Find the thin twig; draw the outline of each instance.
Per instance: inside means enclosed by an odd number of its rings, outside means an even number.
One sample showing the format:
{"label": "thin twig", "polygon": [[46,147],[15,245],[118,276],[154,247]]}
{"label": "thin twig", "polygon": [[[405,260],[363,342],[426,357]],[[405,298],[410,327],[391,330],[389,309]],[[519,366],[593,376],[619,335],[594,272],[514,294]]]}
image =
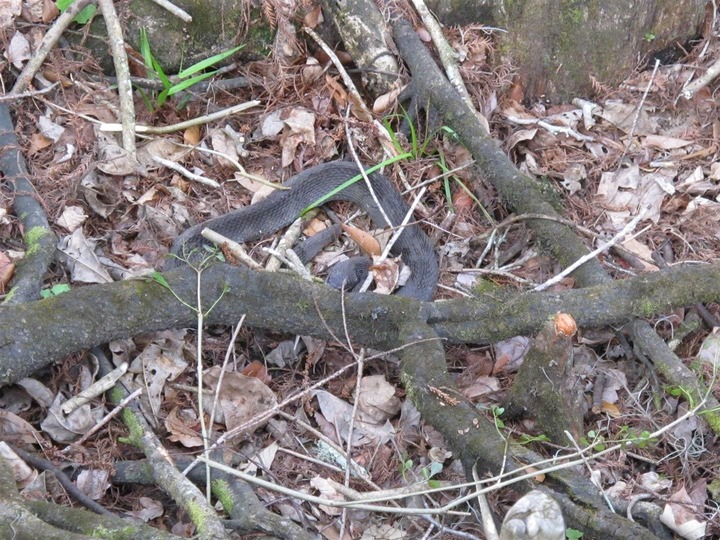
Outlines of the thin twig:
{"label": "thin twig", "polygon": [[157,156],[152,156],[153,161],[158,163],[177,172],[190,180],[215,188],[219,188],[220,184],[216,181],[194,173],[190,171],[178,163],[168,159]]}
{"label": "thin twig", "polygon": [[423,0],[411,0],[414,6],[420,16],[434,43],[439,54],[441,62],[444,68],[448,79],[458,93],[471,110],[475,111],[474,105],[460,73],[456,60],[457,54],[447,41],[437,21],[425,4]]}
{"label": "thin twig", "polygon": [[576,269],[595,257],[599,254],[608,250],[632,231],[647,212],[647,208],[643,208],[621,231],[605,244],[588,253],[566,268],[561,272],[541,285],[537,286],[531,290],[538,292],[544,290],[553,285],[561,281],[563,278],[571,273]]}
{"label": "thin twig", "polygon": [[201,235],[206,239],[216,245],[226,247],[230,252],[230,254],[250,268],[256,270],[261,270],[264,268],[253,259],[248,254],[242,245],[208,228],[206,228],[201,231]]}
{"label": "thin twig", "polygon": [[219,151],[196,145],[191,145],[183,143],[175,142],[173,144],[179,147],[186,148],[200,152],[219,156],[226,160],[230,163],[237,169],[236,174],[238,174],[253,181],[278,190],[289,190],[290,188],[281,184],[269,181],[259,176],[248,173],[242,165],[235,159],[231,156]]}
{"label": "thin twig", "polygon": [[277,258],[278,259],[289,268],[295,272],[305,280],[308,281],[313,281],[313,276],[303,264],[302,262],[292,249],[288,249],[284,254],[274,249],[268,248],[261,248],[267,253]]}
{"label": "thin twig", "polygon": [[39,95],[44,94],[52,90],[57,87],[61,83],[55,82],[49,86],[45,88],[38,90],[31,90],[23,92],[16,94],[12,94],[0,96],[0,102],[8,101],[13,100],[20,99],[28,97],[35,97]]}
{"label": "thin twig", "polygon": [[[424,195],[428,187],[423,187],[413,201],[401,224],[397,227],[378,260],[378,262],[385,260],[388,256],[394,244],[402,233],[409,222],[415,209]],[[370,273],[360,289],[360,292],[367,291],[373,279],[372,273]]]}
{"label": "thin twig", "polygon": [[187,23],[193,22],[192,16],[187,13],[187,12],[171,3],[169,0],[153,0],[156,4],[165,9],[172,14]]}
{"label": "thin twig", "polygon": [[97,0],[105,22],[116,74],[120,107],[120,113],[122,128],[122,146],[134,159],[136,154],[135,137],[135,112],[132,86],[130,82],[130,74],[121,25],[114,5],[113,0]]}
{"label": "thin twig", "polygon": [[45,59],[54,46],[59,40],[65,29],[72,23],[74,18],[87,6],[94,2],[92,0],[76,0],[58,17],[52,26],[46,33],[37,49],[18,77],[9,95],[18,95],[24,91],[30,84],[33,78],[42,65]]}
{"label": "thin twig", "polygon": [[[354,401],[348,429],[348,435],[346,447],[346,462],[350,463],[352,456],[352,443],[355,421],[357,414],[361,393],[364,362],[365,350],[361,349],[360,354],[356,356],[357,372],[356,376],[355,397]],[[343,509],[341,517],[341,524],[339,538],[344,538],[347,514],[347,509]],[[347,467],[345,471],[344,486],[349,487],[350,483],[350,467]],[[346,320],[343,304],[343,320]],[[349,344],[351,338],[346,334]]]}
{"label": "thin twig", "polygon": [[372,120],[373,116],[371,112],[365,104],[351,77],[347,73],[334,51],[322,40],[318,34],[308,27],[303,27],[303,29],[323,50],[331,60],[340,74],[344,84],[347,88],[349,93],[352,98],[360,108],[366,120]]}
{"label": "thin twig", "polygon": [[[154,126],[134,125],[135,132],[139,134],[165,134],[183,130],[198,125],[203,125],[215,120],[217,120],[246,110],[262,103],[258,99],[240,104],[203,116],[168,126]],[[122,131],[122,125],[115,123],[100,123],[100,131],[113,132]]]}
{"label": "thin twig", "polygon": [[[277,244],[276,249],[279,253],[284,254],[296,244],[302,233],[302,225],[305,220],[309,220],[315,217],[318,213],[318,209],[313,209],[306,214],[304,218],[298,218],[287,230],[283,235]],[[272,256],[265,266],[265,270],[271,272],[277,271],[281,267],[281,262],[279,258]]]}
{"label": "thin twig", "polygon": [[287,495],[294,498],[317,504],[333,507],[348,507],[354,509],[376,511],[405,515],[429,514],[444,515],[453,515],[465,517],[471,515],[469,512],[453,511],[442,511],[434,509],[418,508],[381,507],[373,505],[368,505],[360,503],[350,503],[343,501],[333,500],[315,496],[277,484],[272,483],[252,475],[247,474],[221,463],[201,457],[199,461],[207,463],[212,467],[228,474],[239,478],[247,482],[269,490]]}
{"label": "thin twig", "polygon": [[[485,494],[478,494],[477,500],[482,520],[483,531],[487,540],[498,540],[498,533],[493,519],[493,515],[486,498]],[[473,480],[478,483],[480,479],[477,470],[476,464],[473,464],[472,471]]]}
{"label": "thin twig", "polygon": [[[597,487],[599,494],[601,494],[609,508],[614,513],[616,513],[615,509],[608,495],[598,481],[598,477],[594,473],[588,459],[583,454],[579,454],[584,458],[584,464],[591,482]],[[568,430],[564,431],[565,436],[569,439],[576,451],[580,451],[581,449],[576,440]]]}
{"label": "thin twig", "polygon": [[71,398],[62,405],[61,410],[64,414],[68,415],[83,405],[89,402],[96,397],[101,395],[115,386],[116,382],[126,373],[129,367],[128,362],[124,362],[115,369],[92,384],[87,388]]}
{"label": "thin twig", "polygon": [[[226,372],[226,368],[233,350],[235,341],[247,315],[243,314],[238,323],[233,331],[232,336],[227,348],[226,352],[215,387],[214,397],[213,399],[206,440],[209,442],[212,438],[213,427],[216,413],[218,407],[223,380]],[[206,451],[206,456],[209,460],[210,455],[207,449],[209,444],[205,443],[204,447]],[[210,478],[209,471],[206,466],[206,474],[208,479]],[[204,410],[200,409],[200,415],[204,414]],[[203,392],[199,392],[201,395]]]}
{"label": "thin twig", "polygon": [[[211,451],[219,447],[232,438],[264,422],[276,414],[281,413],[283,408],[294,402],[303,398],[322,386],[339,377],[347,371],[354,367],[354,364],[349,364],[328,376],[318,381],[309,387],[293,394],[271,408],[259,414],[252,419],[224,433],[213,445],[210,449]],[[368,361],[383,357],[400,351],[411,346],[429,341],[442,341],[444,338],[437,337],[414,341],[380,353],[370,356],[365,360]],[[189,465],[184,469],[183,474],[187,474],[193,467],[199,463],[199,458],[197,458]]]}
{"label": "thin twig", "polygon": [[372,198],[383,217],[386,223],[385,226],[392,227],[393,225],[378,198],[367,174],[355,151],[352,137],[349,126],[349,114],[352,106],[349,103],[344,118],[344,127],[346,135],[346,141],[349,153],[355,162],[370,194]]}
{"label": "thin twig", "polygon": [[627,143],[618,161],[618,172],[623,160],[629,150],[637,125],[641,113],[646,99],[660,65],[660,60],[657,58],[650,78],[636,110],[635,116],[634,116],[630,131],[627,137]]}
{"label": "thin twig", "polygon": [[96,433],[113,418],[123,410],[134,400],[142,394],[144,388],[139,388],[125,398],[96,424],[79,439],[73,442],[63,449],[62,448],[61,453],[68,453],[70,450],[81,447],[83,443]]}

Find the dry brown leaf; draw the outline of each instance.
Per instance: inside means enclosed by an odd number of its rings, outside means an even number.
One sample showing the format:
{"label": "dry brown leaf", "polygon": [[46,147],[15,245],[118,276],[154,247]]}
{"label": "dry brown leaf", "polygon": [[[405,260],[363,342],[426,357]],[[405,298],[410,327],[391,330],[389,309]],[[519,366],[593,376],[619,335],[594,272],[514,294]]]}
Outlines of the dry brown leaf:
{"label": "dry brown leaf", "polygon": [[358,246],[363,252],[370,256],[380,256],[382,252],[381,246],[374,236],[353,226],[342,224],[342,229]]}
{"label": "dry brown leaf", "polygon": [[326,74],[326,82],[327,86],[331,89],[331,96],[338,104],[340,109],[344,109],[347,105],[348,96],[343,86],[338,82],[336,78]]}
{"label": "dry brown leaf", "polygon": [[517,370],[531,346],[531,342],[529,338],[522,336],[517,336],[495,344],[495,351],[496,363],[493,372],[495,374],[502,372],[509,372]]}
{"label": "dry brown leaf", "polygon": [[699,521],[691,508],[694,506],[694,502],[684,487],[670,497],[670,502],[665,505],[660,521],[683,538],[690,540],[698,540],[705,537],[705,532],[707,527],[707,523]]}
{"label": "dry brown leaf", "polygon": [[613,418],[618,418],[622,416],[620,409],[614,404],[603,401],[601,407],[601,411],[606,413]]}
{"label": "dry brown leaf", "polygon": [[53,141],[40,133],[36,133],[31,134],[30,141],[30,147],[28,150],[28,155],[33,155],[39,151],[44,149],[51,145]]}
{"label": "dry brown leaf", "polygon": [[146,497],[140,497],[138,501],[140,508],[131,512],[127,512],[127,514],[145,522],[155,519],[162,516],[164,512],[162,504],[160,501]]}
{"label": "dry brown leaf", "polygon": [[180,407],[175,407],[167,416],[164,423],[169,435],[169,439],[174,442],[178,442],[184,446],[190,448],[202,446],[202,438],[195,429],[198,423],[196,415],[188,410],[181,410]]}
{"label": "dry brown leaf", "polygon": [[[311,486],[318,490],[322,498],[340,502],[345,502],[345,497],[336,491],[332,484],[327,480],[320,477],[316,477],[310,481]],[[340,508],[320,504],[319,508],[327,514],[332,516],[336,516],[342,513],[342,509]]]}
{"label": "dry brown leaf", "polygon": [[254,377],[266,384],[269,384],[272,380],[272,378],[268,372],[266,367],[263,363],[256,361],[251,362],[243,369],[241,373],[248,377]]}
{"label": "dry brown leaf", "polygon": [[51,0],[43,0],[42,7],[42,13],[41,17],[43,23],[47,24],[53,20],[58,16],[60,12],[55,3]]}
{"label": "dry brown leaf", "polygon": [[[217,422],[222,422],[221,415],[228,430],[238,427],[259,416],[276,405],[277,401],[275,394],[259,379],[255,377],[249,377],[237,372],[225,371],[218,397],[218,402],[220,406],[220,411],[216,411]],[[219,378],[221,371],[219,367],[213,367],[205,374],[204,381],[209,389],[216,391]],[[212,406],[211,402],[206,404],[206,413],[209,413]],[[256,429],[265,424],[259,424]],[[222,415],[217,414],[222,411]]]}
{"label": "dry brown leaf", "polygon": [[4,291],[14,273],[15,267],[14,263],[7,256],[4,252],[0,252],[0,291]]}
{"label": "dry brown leaf", "polygon": [[313,218],[306,226],[303,230],[303,234],[310,237],[314,235],[327,229],[327,226],[325,222],[317,218]]}
{"label": "dry brown leaf", "polygon": [[303,25],[313,29],[318,25],[324,21],[321,7],[318,5],[306,13],[303,19]]}
{"label": "dry brown leaf", "polygon": [[[213,150],[220,153],[237,162],[239,156],[237,150],[235,141],[221,128],[212,128],[208,134]],[[214,155],[214,159],[216,159],[221,166],[232,167],[233,165],[231,161],[222,156]]]}
{"label": "dry brown leaf", "polygon": [[183,136],[185,143],[192,145],[196,145],[200,143],[202,133],[200,126],[196,125],[188,128],[184,131]]}
{"label": "dry brown leaf", "polygon": [[395,395],[395,387],[386,381],[384,375],[371,375],[371,376],[362,377],[358,399],[358,410],[359,418],[365,421],[381,424],[388,420],[400,412],[401,406],[401,402]]}
{"label": "dry brown leaf", "polygon": [[66,206],[56,223],[60,226],[69,231],[72,232],[82,225],[88,216],[85,213],[83,208],[79,206]]}
{"label": "dry brown leaf", "polygon": [[4,54],[5,58],[13,64],[18,69],[22,69],[24,62],[30,59],[32,55],[31,47],[27,38],[21,33],[16,31],[9,43]]}
{"label": "dry brown leaf", "polygon": [[432,38],[429,33],[425,28],[421,27],[416,29],[416,32],[421,41],[428,43],[432,41]]}
{"label": "dry brown leaf", "polygon": [[375,283],[375,292],[379,294],[391,294],[398,285],[400,277],[400,269],[398,263],[391,259],[386,259],[380,263],[371,265],[370,270],[372,271]]}
{"label": "dry brown leaf", "polygon": [[38,440],[42,440],[43,436],[30,424],[25,420],[13,413],[5,410],[0,409],[0,439],[10,442],[17,445],[34,445]]}
{"label": "dry brown leaf", "polygon": [[460,188],[456,190],[456,191],[453,197],[453,206],[456,212],[467,211],[471,210],[475,202],[465,189]]}
{"label": "dry brown leaf", "polygon": [[323,74],[323,68],[318,61],[318,60],[313,57],[308,57],[306,60],[306,66],[302,70],[302,78],[304,82],[309,83],[315,80]]}
{"label": "dry brown leaf", "polygon": [[500,389],[499,381],[496,377],[482,376],[476,379],[472,384],[463,390],[463,394],[470,400],[474,400],[479,397],[488,394],[492,394],[498,392]]}
{"label": "dry brown leaf", "polygon": [[378,97],[373,104],[373,112],[377,114],[383,114],[389,110],[397,103],[397,99],[399,95],[405,87],[404,86],[400,88],[394,88],[390,91]]}
{"label": "dry brown leaf", "polygon": [[642,139],[643,146],[658,148],[665,150],[671,150],[681,148],[694,143],[691,141],[687,141],[682,139],[659,135],[648,135]]}
{"label": "dry brown leaf", "polygon": [[75,481],[77,486],[80,491],[91,499],[96,501],[101,499],[110,486],[109,480],[109,471],[105,469],[90,468],[82,470]]}

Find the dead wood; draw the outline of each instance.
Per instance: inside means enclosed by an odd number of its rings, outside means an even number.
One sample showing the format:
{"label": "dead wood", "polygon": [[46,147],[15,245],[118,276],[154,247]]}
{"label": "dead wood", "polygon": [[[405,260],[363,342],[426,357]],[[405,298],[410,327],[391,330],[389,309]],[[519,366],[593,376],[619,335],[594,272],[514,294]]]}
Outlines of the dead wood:
{"label": "dead wood", "polygon": [[24,230],[23,235],[27,251],[25,256],[19,265],[12,283],[12,292],[5,302],[17,304],[37,299],[47,270],[54,258],[57,239],[50,227],[40,201],[36,199],[35,189],[28,178],[27,166],[24,158],[20,151],[7,103],[0,103],[0,170],[10,185],[14,196],[13,203],[14,212],[21,222]]}
{"label": "dead wood", "polygon": [[[223,504],[231,519],[231,523],[225,522],[225,525],[231,528],[237,533],[245,535],[261,533],[277,538],[289,540],[312,540],[316,537],[288,518],[281,517],[267,509],[247,483],[215,468],[211,468],[213,492]],[[115,485],[128,484],[155,485],[151,464],[146,461],[124,461],[116,464],[112,480]],[[187,477],[198,485],[205,485],[206,480],[204,464],[198,464],[187,473]],[[191,465],[192,460],[185,457],[173,456],[173,461],[180,471]]]}
{"label": "dead wood", "polygon": [[[474,407],[461,398],[447,370],[444,349],[430,326],[409,317],[400,329],[399,342],[412,344],[402,351],[402,379],[406,390],[424,420],[441,432],[455,456],[461,460],[469,477],[474,466],[484,473],[497,474],[502,471],[523,471],[523,467],[540,461],[541,457],[521,446],[509,445],[492,419],[479,415]],[[562,508],[568,524],[583,531],[586,538],[642,539],[655,540],[656,536],[640,525],[611,512],[605,506],[598,489],[586,478],[569,470],[550,473],[543,484],[530,480],[512,486],[523,493],[538,488],[556,499]]]}
{"label": "dead wood", "polygon": [[[507,206],[518,213],[539,214],[555,217],[560,217],[542,188],[537,182],[517,169],[506,154],[481,126],[475,115],[459,97],[432,59],[415,32],[403,19],[399,18],[393,24],[395,38],[399,51],[411,70],[413,76],[411,85],[419,103],[429,103],[455,132],[471,153],[483,178],[494,186]],[[634,341],[652,360],[666,376],[670,384],[678,386],[689,382],[693,397],[699,401],[706,393],[706,388],[698,382],[694,375],[645,322],[637,321],[628,327]],[[588,253],[588,249],[571,228],[559,222],[548,220],[529,220],[528,224],[541,246],[557,260],[563,267],[567,267]],[[592,259],[571,273],[580,286],[588,287],[612,280],[597,259]],[[706,404],[707,419],[715,433],[720,433],[720,420],[714,412],[719,405],[716,399],[709,399]],[[652,352],[659,353],[651,357]]]}
{"label": "dead wood", "polygon": [[105,535],[116,534],[124,538],[135,538],[145,540],[166,540],[178,537],[151,527],[141,522],[108,515],[101,516],[86,510],[69,507],[64,507],[44,501],[25,501],[17,491],[12,470],[5,458],[0,458],[0,537],[4,538],[58,540],[83,540],[92,538],[97,531],[103,530]]}
{"label": "dead wood", "polygon": [[[455,343],[486,343],[535,332],[558,311],[572,314],[581,328],[620,324],[639,316],[651,316],[697,302],[708,302],[720,297],[720,265],[688,265],[583,289],[425,303],[405,298],[368,293],[347,295],[345,315],[350,336],[360,346],[388,349],[398,345],[398,329],[409,316],[419,316],[430,325],[440,338]],[[196,320],[196,312],[178,301],[175,295],[193,305],[197,276],[193,268],[185,267],[165,274],[170,290],[152,279],[128,281],[84,287],[50,298],[15,306],[0,306],[0,384],[14,382],[72,353],[114,340],[170,328],[192,327]],[[326,285],[309,283],[288,274],[258,272],[217,263],[205,270],[200,279],[204,305],[216,304],[205,320],[210,324],[228,324],[247,314],[247,325],[328,339],[334,335],[344,335],[340,294]]]}
{"label": "dead wood", "polygon": [[557,330],[557,318],[548,322],[534,339],[532,346],[526,355],[514,380],[513,385],[503,403],[506,418],[517,419],[528,417],[536,419],[539,431],[547,435],[556,445],[565,446],[570,443],[565,433],[569,432],[575,442],[584,434],[584,414],[588,408],[584,399],[584,386],[578,384],[579,378],[573,373],[572,350],[572,335]]}
{"label": "dead wood", "polygon": [[[462,400],[454,400],[455,388],[446,368],[443,348],[438,338],[459,343],[493,341],[538,330],[556,311],[571,312],[581,326],[618,324],[639,316],[652,316],[678,306],[720,298],[720,266],[678,268],[616,283],[610,281],[597,261],[591,261],[574,274],[579,283],[590,287],[585,290],[511,296],[433,304],[369,294],[349,296],[343,314],[338,293],[320,285],[307,284],[289,276],[261,274],[217,264],[203,273],[201,281],[205,306],[218,302],[207,316],[207,323],[227,323],[247,312],[249,325],[323,337],[343,334],[343,316],[355,343],[380,348],[408,345],[403,354],[402,374],[407,392],[426,420],[440,430],[468,472],[476,463],[481,471],[519,470],[541,458],[522,448],[509,448],[493,424]],[[167,274],[169,289],[152,280],[87,287],[51,299],[0,308],[0,357],[8,362],[0,365],[0,382],[12,382],[76,350],[148,331],[194,325],[196,312],[177,301],[176,295],[193,304],[196,276],[190,267]],[[453,90],[443,86],[445,79],[425,65],[427,53],[408,26],[396,25],[398,43],[413,72],[415,91],[428,97],[470,149],[483,170],[510,206],[519,211],[557,215],[533,180],[519,173],[488,135],[482,132],[471,112],[458,103]],[[558,500],[572,525],[584,529],[588,538],[606,537],[611,530],[614,538],[655,538],[649,530],[605,510],[596,488],[581,476],[560,471],[539,487],[527,480],[518,490],[541,487]],[[570,228],[544,220],[532,220],[533,229],[552,254],[565,266],[588,251]],[[644,338],[642,329],[636,331],[636,340],[660,341],[655,334]],[[694,377],[687,379],[698,394],[702,391]],[[677,287],[678,282],[692,286]]]}

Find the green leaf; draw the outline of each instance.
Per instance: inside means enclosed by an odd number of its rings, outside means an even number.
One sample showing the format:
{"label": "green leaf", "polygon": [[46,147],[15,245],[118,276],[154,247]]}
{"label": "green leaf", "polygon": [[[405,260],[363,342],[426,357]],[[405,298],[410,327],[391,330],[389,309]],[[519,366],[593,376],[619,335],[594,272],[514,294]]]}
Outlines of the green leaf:
{"label": "green leaf", "polygon": [[138,87],[135,89],[139,92],[140,96],[144,103],[147,109],[152,113],[155,111],[155,107],[154,107],[152,102],[149,98],[146,92],[142,88]]}
{"label": "green leaf", "polygon": [[[314,208],[318,207],[327,201],[336,194],[353,184],[362,178],[362,174],[358,174],[320,198],[301,211],[300,215],[302,216]],[[400,160],[408,158],[413,155],[409,153],[405,153],[387,159],[382,162],[371,167],[366,170],[366,174],[370,174],[387,165],[391,164]]]}
{"label": "green leaf", "polygon": [[585,534],[580,531],[573,529],[570,528],[566,529],[566,538],[569,540],[578,540],[584,536],[584,535]]}
{"label": "green leaf", "polygon": [[157,271],[154,271],[152,275],[153,280],[159,284],[160,285],[170,290],[170,287],[166,279],[163,274]]}
{"label": "green leaf", "polygon": [[152,61],[152,68],[160,79],[165,89],[169,89],[172,85],[172,83],[165,73],[161,66],[153,56]]}
{"label": "green leaf", "polygon": [[240,45],[224,52],[215,55],[199,62],[181,71],[177,74],[178,78],[182,79],[207,68],[221,61],[241,49],[244,45]]}
{"label": "green leaf", "polygon": [[168,96],[172,96],[176,93],[186,89],[205,79],[209,78],[217,73],[217,70],[202,74],[173,85],[168,89]]}
{"label": "green leaf", "polygon": [[[89,5],[82,9],[74,19],[74,22],[83,25],[87,23],[94,15],[97,9],[95,5]],[[56,6],[61,13],[66,11],[67,9],[75,0],[57,0],[55,3]]]}
{"label": "green leaf", "polygon": [[166,102],[170,88],[167,88],[161,92],[158,96],[156,100],[157,106],[160,107]]}
{"label": "green leaf", "polygon": [[385,117],[383,120],[383,124],[385,128],[391,139],[393,146],[398,153],[402,152],[402,147],[398,138],[397,135],[392,128],[390,121],[390,117]]}
{"label": "green leaf", "polygon": [[443,469],[443,464],[438,462],[432,461],[429,468],[430,473],[430,477],[432,477],[440,473]]}
{"label": "green leaf", "polygon": [[93,4],[91,4],[82,9],[74,19],[74,23],[75,22],[81,25],[85,25],[87,22],[93,18],[98,8]]}
{"label": "green leaf", "polygon": [[140,52],[146,67],[149,69],[153,70],[153,65],[154,59],[150,50],[150,47],[146,29],[141,27],[139,36],[140,48]]}
{"label": "green leaf", "polygon": [[44,289],[40,291],[41,298],[49,298],[67,292],[71,290],[69,284],[56,284],[48,289]]}

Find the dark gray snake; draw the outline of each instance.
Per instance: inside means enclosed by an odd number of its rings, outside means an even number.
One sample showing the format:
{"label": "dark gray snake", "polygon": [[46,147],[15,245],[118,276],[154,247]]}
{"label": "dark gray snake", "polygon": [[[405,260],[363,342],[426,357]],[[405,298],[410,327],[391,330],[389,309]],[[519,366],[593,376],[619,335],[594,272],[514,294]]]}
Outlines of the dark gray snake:
{"label": "dark gray snake", "polygon": [[[303,210],[351,178],[359,174],[359,168],[351,162],[337,161],[315,166],[305,170],[285,182],[289,190],[276,190],[260,202],[228,213],[188,229],[175,240],[170,252],[182,258],[193,251],[200,252],[202,247],[210,243],[201,236],[202,229],[209,228],[239,243],[259,240],[291,224]],[[421,300],[431,300],[436,288],[439,272],[437,259],[431,241],[416,223],[406,226],[392,249],[393,254],[401,256],[403,261],[411,269],[411,276],[397,294]],[[399,226],[410,208],[389,180],[379,173],[371,173],[369,177],[372,187],[392,226]],[[368,191],[363,178],[331,197],[327,201],[340,200],[353,202],[366,211],[377,228],[387,227],[384,218]],[[182,263],[180,258],[170,257],[165,264],[166,270],[178,266]]]}

